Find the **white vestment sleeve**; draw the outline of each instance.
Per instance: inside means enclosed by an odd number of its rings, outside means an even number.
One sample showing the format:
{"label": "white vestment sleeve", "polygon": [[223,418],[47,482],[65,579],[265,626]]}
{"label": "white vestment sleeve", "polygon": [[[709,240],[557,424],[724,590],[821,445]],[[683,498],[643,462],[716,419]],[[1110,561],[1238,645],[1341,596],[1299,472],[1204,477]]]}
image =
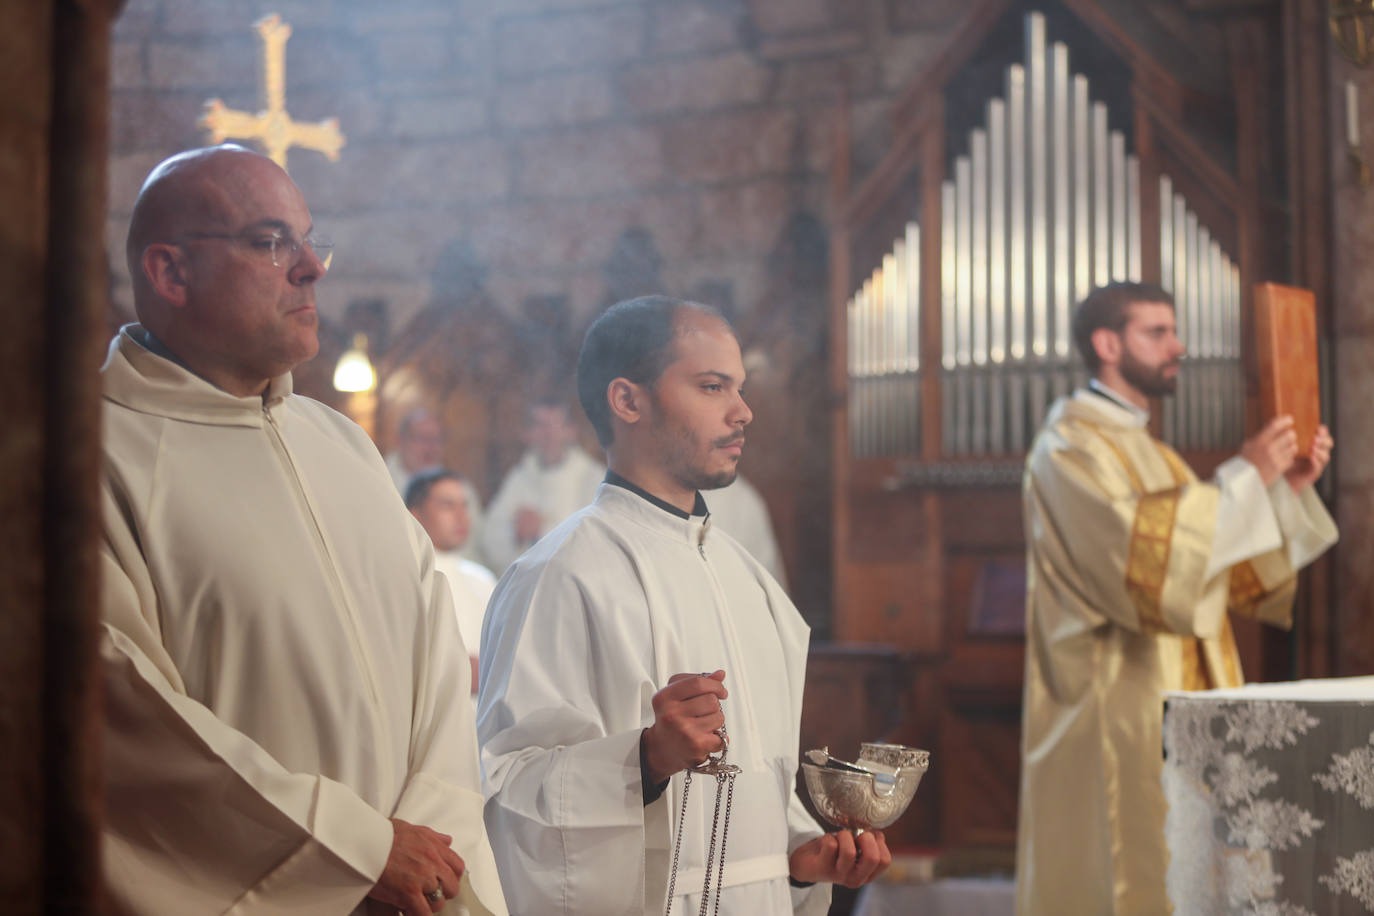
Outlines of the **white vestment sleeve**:
{"label": "white vestment sleeve", "polygon": [[349,912],[368,893],[385,866],[394,834],[390,822],[344,785],[318,775],[288,772],[250,738],[224,724],[207,707],[189,698],[139,608],[140,592],[151,593],[146,577],[141,590],[106,547],[102,552],[102,583],[105,624],[101,647],[106,728],[102,739],[106,783],[105,846],[107,886],[117,907],[141,914],[204,912],[334,914]]}
{"label": "white vestment sleeve", "polygon": [[1255,466],[1246,459],[1235,456],[1218,467],[1214,478],[1220,490],[1211,551],[1204,578],[1210,580],[1222,571],[1250,558],[1278,548],[1283,543],[1279,524],[1261,478]]}
{"label": "white vestment sleeve", "polygon": [[1338,540],[1338,532],[1334,521],[1313,488],[1309,486],[1300,493],[1295,493],[1285,480],[1279,479],[1269,487],[1269,497],[1285,539],[1289,561],[1295,570],[1306,566]]}
{"label": "white vestment sleeve", "polygon": [[1216,479],[1220,492],[1212,550],[1206,573],[1208,579],[1232,566],[1282,547],[1293,570],[1301,569],[1336,542],[1338,536],[1334,522],[1311,486],[1297,495],[1282,476],[1266,489],[1255,467],[1247,460],[1238,456],[1223,463],[1217,470]]}
{"label": "white vestment sleeve", "polygon": [[[512,913],[642,915],[646,908],[661,911],[661,904],[645,904],[646,847],[667,849],[667,818],[650,818],[643,804],[639,751],[644,689],[652,696],[651,660],[630,649],[634,638],[614,628],[593,632],[584,594],[574,576],[562,570],[533,574],[516,567],[497,586],[484,627],[479,712],[487,827],[503,876]],[[605,608],[600,621],[630,618]],[[656,826],[646,838],[646,818]]]}

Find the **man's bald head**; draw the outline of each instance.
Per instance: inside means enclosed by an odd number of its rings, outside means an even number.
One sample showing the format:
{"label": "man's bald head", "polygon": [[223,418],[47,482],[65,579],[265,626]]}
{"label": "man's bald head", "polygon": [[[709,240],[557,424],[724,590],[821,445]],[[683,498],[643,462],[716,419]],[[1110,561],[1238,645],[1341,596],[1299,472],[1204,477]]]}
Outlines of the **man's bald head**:
{"label": "man's bald head", "polygon": [[[146,299],[148,290],[141,263],[144,250],[150,243],[170,241],[193,231],[228,231],[233,196],[248,175],[276,171],[286,174],[268,158],[235,144],[224,144],[219,146],[187,150],[169,157],[157,165],[145,179],[133,208],[126,244],[126,259],[136,292],[143,286],[140,301]],[[137,305],[142,309],[148,303],[141,301]]]}
{"label": "man's bald head", "polygon": [[126,247],[138,318],[145,328],[194,371],[229,391],[255,391],[318,351],[317,326],[313,285],[326,269],[306,240],[314,228],[303,195],[285,171],[266,157],[238,146],[226,145],[182,152],[157,165],[147,177],[133,209]]}

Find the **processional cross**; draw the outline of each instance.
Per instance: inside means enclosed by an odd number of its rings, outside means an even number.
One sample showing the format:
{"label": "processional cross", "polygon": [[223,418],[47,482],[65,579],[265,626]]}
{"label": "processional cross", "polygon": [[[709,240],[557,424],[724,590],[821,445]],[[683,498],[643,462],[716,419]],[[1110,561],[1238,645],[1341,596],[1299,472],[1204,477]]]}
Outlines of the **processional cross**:
{"label": "processional cross", "polygon": [[207,101],[197,126],[210,131],[210,142],[216,144],[232,139],[257,140],[271,159],[285,170],[288,149],[297,146],[322,152],[332,161],[339,160],[339,150],[346,144],[336,117],[313,123],[295,122],[285,110],[285,45],[293,30],[276,14],[270,14],[257,21],[254,26],[262,40],[261,55],[261,111],[253,113],[228,109],[218,97]]}

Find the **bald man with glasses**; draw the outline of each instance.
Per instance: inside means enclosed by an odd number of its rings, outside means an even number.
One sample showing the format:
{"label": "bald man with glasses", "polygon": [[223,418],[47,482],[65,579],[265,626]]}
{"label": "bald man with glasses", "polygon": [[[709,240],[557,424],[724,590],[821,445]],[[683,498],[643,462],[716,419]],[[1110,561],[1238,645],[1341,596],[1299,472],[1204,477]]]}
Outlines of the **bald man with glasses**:
{"label": "bald man with glasses", "polygon": [[223,146],[177,154],[152,170],[135,204],[126,247],[139,323],[120,329],[105,364],[102,580],[106,879],[116,911],[145,914],[218,912],[318,914],[506,912],[484,826],[466,655],[429,539],[404,508],[375,447],[361,429],[325,406],[292,393],[291,370],[319,350],[314,285],[326,272],[331,246],[314,228],[302,193],[278,165],[241,147]]}

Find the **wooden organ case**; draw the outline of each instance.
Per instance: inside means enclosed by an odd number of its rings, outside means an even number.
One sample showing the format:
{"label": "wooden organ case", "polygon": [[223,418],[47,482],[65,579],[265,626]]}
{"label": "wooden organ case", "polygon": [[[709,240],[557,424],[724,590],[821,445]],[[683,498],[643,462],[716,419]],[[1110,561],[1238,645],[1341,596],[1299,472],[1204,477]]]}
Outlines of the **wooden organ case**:
{"label": "wooden organ case", "polygon": [[[959,849],[1012,847],[1016,823],[1023,658],[1025,564],[1020,501],[1024,454],[1050,404],[1087,380],[1068,331],[1072,307],[1093,287],[1115,279],[1156,281],[1175,294],[1180,334],[1190,350],[1176,397],[1152,412],[1156,431],[1204,475],[1237,450],[1253,399],[1253,372],[1247,372],[1248,296],[1267,249],[1256,159],[1262,126],[1253,101],[1209,96],[1178,80],[1087,0],[1028,6],[993,0],[971,10],[941,57],[915,78],[893,111],[891,144],[861,181],[851,181],[850,137],[841,136],[833,178],[835,225],[831,248],[831,382],[836,393],[833,444],[835,636],[840,642],[894,645],[909,659],[911,686],[893,739],[933,749],[932,789],[893,830],[893,842]],[[1236,622],[1246,669],[1257,672],[1262,646],[1257,630]]]}

